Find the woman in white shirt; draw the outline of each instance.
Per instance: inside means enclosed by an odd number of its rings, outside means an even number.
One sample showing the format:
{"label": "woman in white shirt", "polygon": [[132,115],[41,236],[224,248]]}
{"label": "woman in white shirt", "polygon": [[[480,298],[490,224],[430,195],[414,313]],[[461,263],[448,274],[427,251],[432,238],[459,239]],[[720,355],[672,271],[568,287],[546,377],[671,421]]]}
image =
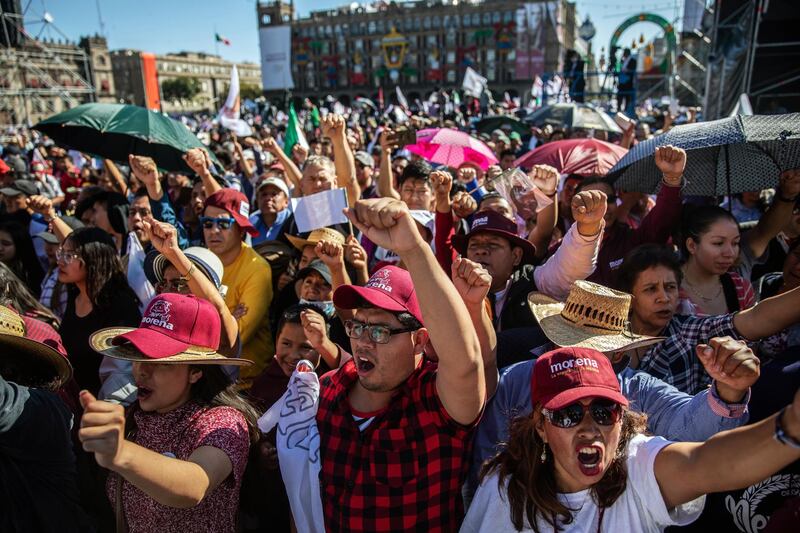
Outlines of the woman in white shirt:
{"label": "woman in white shirt", "polygon": [[[481,483],[462,526],[461,532],[546,531],[592,532],[609,531],[662,531],[666,526],[687,524],[697,519],[703,508],[706,493],[750,486],[800,458],[800,392],[791,405],[762,422],[715,435],[704,443],[672,443],[662,438],[643,436],[645,416],[629,411],[608,357],[590,348],[560,348],[537,358],[532,378],[533,414],[514,420],[506,449],[484,466]],[[715,358],[718,364],[735,366],[729,370],[735,372],[736,359],[719,346],[698,346],[698,356]]]}

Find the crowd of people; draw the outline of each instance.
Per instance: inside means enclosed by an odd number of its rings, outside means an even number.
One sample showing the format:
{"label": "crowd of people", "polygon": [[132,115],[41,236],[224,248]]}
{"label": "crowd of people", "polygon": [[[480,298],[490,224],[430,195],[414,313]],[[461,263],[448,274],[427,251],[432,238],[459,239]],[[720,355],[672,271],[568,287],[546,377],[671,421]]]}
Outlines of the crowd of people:
{"label": "crowd of people", "polygon": [[[619,190],[606,176],[563,175],[546,164],[524,169],[541,201],[532,207],[508,198],[493,185],[522,155],[557,139],[595,137],[628,147],[672,128],[673,117],[660,118],[651,133],[643,109],[622,135],[547,126],[524,135],[500,129],[485,134],[474,130],[477,108],[449,104],[390,115],[330,103],[302,110],[309,142],[292,141],[285,114],[272,110],[253,120],[253,134],[242,138],[199,116],[186,121],[206,146],[185,152],[186,171],[163,172],[152,158],[134,154],[115,162],[68,150],[33,130],[17,129],[4,138],[0,171],[0,472],[0,531],[163,531],[660,531],[672,525],[688,530],[792,531],[800,519],[800,168],[776,175],[777,188],[722,198],[685,198],[683,173],[692,152],[661,145],[652,155],[664,178],[656,195]],[[498,164],[465,161],[457,168],[428,161],[404,149],[408,131],[428,127],[459,129],[485,143]],[[290,201],[341,188],[348,199],[345,222],[301,232]],[[259,418],[277,404],[282,416],[305,402],[315,405],[307,456],[285,454],[282,425],[263,431]],[[287,401],[298,374],[314,372],[318,395]]]}

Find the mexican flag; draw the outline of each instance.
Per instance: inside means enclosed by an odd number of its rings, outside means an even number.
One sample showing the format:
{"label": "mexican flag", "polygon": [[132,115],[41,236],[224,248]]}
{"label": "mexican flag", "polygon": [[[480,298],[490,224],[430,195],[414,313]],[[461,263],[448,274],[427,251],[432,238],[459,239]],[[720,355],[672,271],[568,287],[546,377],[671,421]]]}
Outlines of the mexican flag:
{"label": "mexican flag", "polygon": [[299,144],[307,150],[309,147],[303,132],[293,104],[290,103],[289,112],[289,117],[284,140],[284,152],[291,157],[292,150],[295,144]]}
{"label": "mexican flag", "polygon": [[215,41],[218,42],[222,43],[225,45],[230,45],[231,41],[217,33],[215,35]]}

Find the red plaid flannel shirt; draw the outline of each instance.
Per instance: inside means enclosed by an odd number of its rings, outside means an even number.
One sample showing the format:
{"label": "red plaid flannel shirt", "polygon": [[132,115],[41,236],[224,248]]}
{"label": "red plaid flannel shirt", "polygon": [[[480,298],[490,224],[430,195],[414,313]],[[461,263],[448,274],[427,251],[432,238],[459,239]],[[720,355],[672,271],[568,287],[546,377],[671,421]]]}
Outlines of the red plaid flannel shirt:
{"label": "red plaid flannel shirt", "polygon": [[436,390],[437,364],[424,361],[395,394],[389,404],[362,433],[353,419],[347,394],[359,377],[352,359],[341,368],[322,377],[317,419],[322,457],[320,480],[326,530],[331,532],[404,531],[457,531],[463,518],[461,488],[468,469],[472,443],[472,434],[477,421],[468,427],[459,424],[450,418],[439,400]]}

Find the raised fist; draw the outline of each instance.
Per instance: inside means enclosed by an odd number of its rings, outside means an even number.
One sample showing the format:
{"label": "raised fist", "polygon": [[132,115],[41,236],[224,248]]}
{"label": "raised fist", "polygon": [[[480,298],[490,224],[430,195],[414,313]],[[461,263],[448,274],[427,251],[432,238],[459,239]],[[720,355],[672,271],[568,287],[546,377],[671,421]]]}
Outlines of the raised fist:
{"label": "raised fist", "polygon": [[679,186],[685,168],[687,159],[686,153],[683,149],[669,145],[657,147],[655,153],[655,161],[656,165],[661,171],[667,184],[671,186]]}
{"label": "raised fist", "polygon": [[572,200],[571,207],[573,219],[578,226],[578,230],[581,235],[588,236],[595,236],[600,230],[602,222],[607,210],[607,196],[603,191],[593,191],[583,191],[575,195]]}
{"label": "raised fist", "polygon": [[548,196],[554,196],[556,193],[559,180],[560,177],[558,172],[554,167],[547,165],[536,165],[529,171],[528,175],[539,190]]}

